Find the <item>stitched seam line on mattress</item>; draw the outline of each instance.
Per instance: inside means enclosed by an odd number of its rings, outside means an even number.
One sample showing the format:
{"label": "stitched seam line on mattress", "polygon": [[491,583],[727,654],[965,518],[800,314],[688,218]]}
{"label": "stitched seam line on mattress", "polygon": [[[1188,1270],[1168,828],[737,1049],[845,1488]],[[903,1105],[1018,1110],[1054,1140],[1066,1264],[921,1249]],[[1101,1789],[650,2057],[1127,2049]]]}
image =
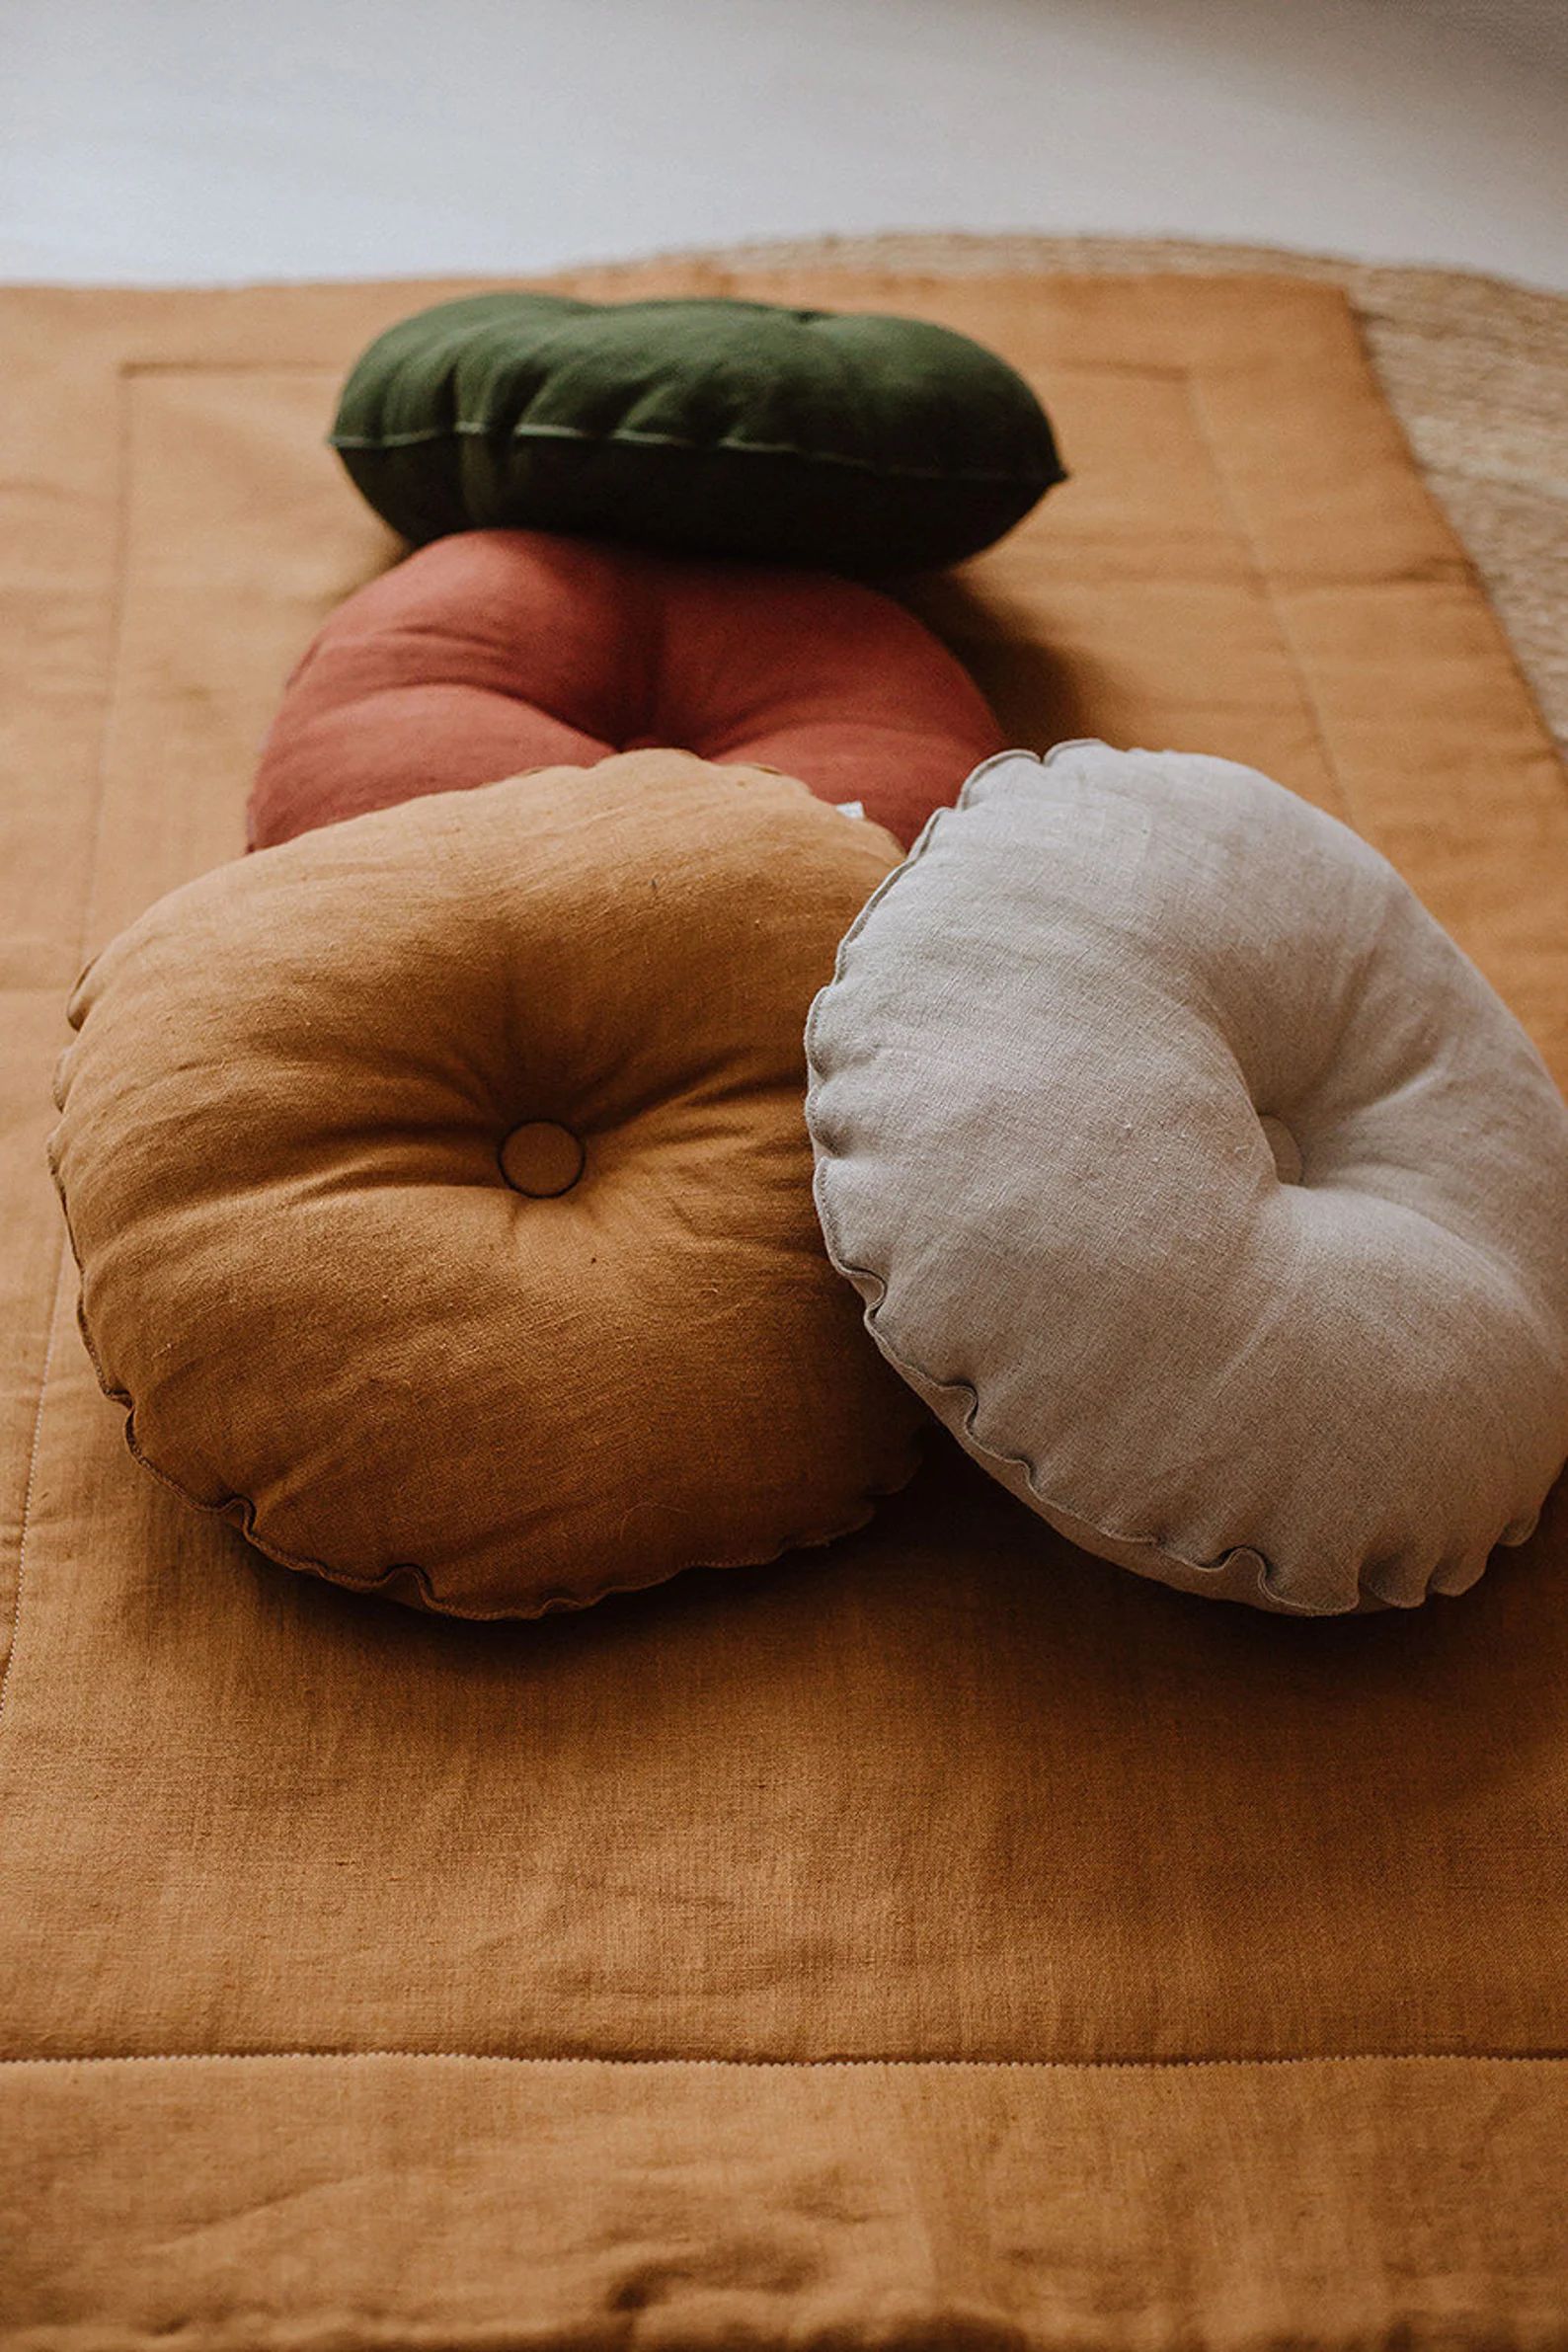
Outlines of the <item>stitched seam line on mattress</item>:
{"label": "stitched seam line on mattress", "polygon": [[119,2067],[162,2065],[401,2062],[411,2064],[502,2065],[542,2069],[623,2068],[653,2071],[727,2070],[744,2072],[891,2071],[1111,2073],[1178,2072],[1186,2070],[1395,2065],[1405,2066],[1554,2065],[1568,2062],[1568,2051],[1353,2051],[1316,2053],[1184,2055],[1094,2059],[921,2057],[905,2055],[809,2059],[714,2056],[645,2057],[621,2054],[520,2054],[502,2051],[378,2048],[301,2048],[284,2050],[53,2054],[0,2058],[0,2068]]}
{"label": "stitched seam line on mattress", "polygon": [[[114,541],[110,569],[111,607],[106,640],[102,706],[97,737],[93,829],[87,845],[77,946],[77,964],[84,962],[96,903],[107,798],[108,750],[113,723],[124,622],[130,493],[130,426],[128,370],[122,365],[116,370],[112,391],[118,460],[116,480]],[[63,1284],[74,1261],[62,1223],[50,1293],[48,1318],[18,1538],[14,1600],[9,1639],[0,1680],[0,1735],[4,1730],[6,1707],[21,1640],[30,1540],[44,1419]]]}
{"label": "stitched seam line on mattress", "polygon": [[581,444],[662,447],[702,454],[720,451],[794,458],[805,463],[836,466],[883,479],[993,482],[1052,488],[1064,477],[1058,472],[965,466],[940,467],[873,462],[852,454],[786,443],[767,443],[728,435],[704,442],[669,433],[624,429],[601,433],[562,425],[521,424],[504,431],[481,420],[459,420],[452,425],[383,435],[329,434],[329,445],[336,449],[376,452],[430,443],[458,436],[568,441]]}
{"label": "stitched seam line on mattress", "polygon": [[1364,828],[1357,823],[1352,799],[1329,741],[1325,716],[1314,681],[1308,671],[1279,596],[1277,585],[1262,556],[1250,518],[1224,462],[1223,445],[1213,431],[1198,370],[1188,369],[1182,375],[1188,408],[1227,511],[1240,538],[1259,594],[1275,626],[1326,770],[1338,797],[1342,817],[1367,838]]}
{"label": "stitched seam line on mattress", "polygon": [[63,1244],[57,1250],[54,1278],[50,1290],[45,1347],[35,1413],[19,1532],[13,1607],[4,1666],[0,1671],[0,1724],[4,1718],[6,1702],[19,1646],[30,1534],[35,1500],[46,1396],[52,1364],[61,1297],[69,1261]]}

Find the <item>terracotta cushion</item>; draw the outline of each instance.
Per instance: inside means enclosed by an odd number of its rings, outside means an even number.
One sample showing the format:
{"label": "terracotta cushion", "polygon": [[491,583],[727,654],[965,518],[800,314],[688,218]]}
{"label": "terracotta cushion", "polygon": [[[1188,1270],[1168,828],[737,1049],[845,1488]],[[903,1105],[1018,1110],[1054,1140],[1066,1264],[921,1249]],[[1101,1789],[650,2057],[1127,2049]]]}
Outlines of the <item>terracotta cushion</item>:
{"label": "terracotta cushion", "polygon": [[1523,1029],[1386,861],[1345,826],[1253,771],[1225,760],[1077,743],[987,761],[857,921],[808,1030],[819,1201],[832,1256],[863,1294],[879,1344],[980,1462],[1076,1543],[1162,1582],[1283,1610],[1321,1614],[1464,1591],[1498,1542],[1524,1541],[1568,1451],[1568,1111]]}
{"label": "terracotta cushion", "polygon": [[82,1321],[104,1386],[130,1408],[131,1448],[151,1468],[286,1564],[460,1616],[527,1615],[664,1579],[686,1565],[751,1563],[855,1527],[910,1471],[918,1408],[882,1362],[820,1246],[803,1111],[805,1012],[847,923],[898,855],[884,831],[824,807],[794,780],[653,750],[377,813],[214,871],[158,902],[96,960],[74,994],[53,1156],[82,1271]]}
{"label": "terracotta cushion", "polygon": [[619,749],[670,744],[716,761],[769,765],[799,777],[829,802],[856,802],[906,844],[935,807],[953,798],[970,768],[1003,741],[982,698],[957,661],[901,606],[871,588],[825,576],[663,558],[565,537],[496,529],[440,539],[358,591],[330,619],[295,670],[266,745],[250,803],[250,838],[258,846],[417,795],[487,783],[533,766],[589,763]]}

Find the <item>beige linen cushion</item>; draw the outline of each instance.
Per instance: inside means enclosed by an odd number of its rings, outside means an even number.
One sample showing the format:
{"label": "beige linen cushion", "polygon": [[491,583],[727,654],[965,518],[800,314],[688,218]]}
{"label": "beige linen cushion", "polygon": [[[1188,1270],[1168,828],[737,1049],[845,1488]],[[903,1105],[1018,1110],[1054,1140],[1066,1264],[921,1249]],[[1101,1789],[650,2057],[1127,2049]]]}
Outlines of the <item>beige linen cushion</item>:
{"label": "beige linen cushion", "polygon": [[1522,1541],[1568,1450],[1568,1112],[1522,1028],[1385,860],[1344,826],[1251,770],[1219,759],[1075,744],[986,761],[882,887],[849,933],[808,1028],[817,1199],[831,1257],[859,1290],[882,1350],[980,1463],[1072,1539],[1122,1565],[1189,1590],[1313,1614],[1461,1592],[1478,1578],[1495,1543]]}

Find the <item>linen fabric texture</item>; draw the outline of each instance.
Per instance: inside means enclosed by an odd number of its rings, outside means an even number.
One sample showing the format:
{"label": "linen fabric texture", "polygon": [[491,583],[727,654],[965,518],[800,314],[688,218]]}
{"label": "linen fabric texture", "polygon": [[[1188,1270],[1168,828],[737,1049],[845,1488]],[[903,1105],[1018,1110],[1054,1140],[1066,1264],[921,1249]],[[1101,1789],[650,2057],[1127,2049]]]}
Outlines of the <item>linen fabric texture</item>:
{"label": "linen fabric texture", "polygon": [[794,780],[652,750],[375,813],[219,869],[160,902],[97,960],[74,994],[52,1154],[82,1270],[82,1321],[103,1385],[128,1407],[127,1438],[146,1465],[288,1565],[453,1615],[530,1615],[704,1564],[755,1562],[850,1529],[912,1470],[914,1406],[877,1357],[820,1248],[802,1111],[804,1013],[847,922],[897,854],[886,833],[824,806]]}
{"label": "linen fabric texture", "polygon": [[719,763],[774,766],[835,803],[855,803],[907,846],[935,806],[951,801],[973,766],[1003,744],[993,716],[958,661],[910,614],[872,588],[823,575],[679,560],[545,533],[488,529],[438,539],[350,596],[315,638],[289,681],[265,745],[248,811],[250,839],[258,846],[420,794],[488,783],[530,767],[587,764],[632,746],[677,746]]}
{"label": "linen fabric texture", "polygon": [[817,1198],[831,1256],[867,1301],[867,1324],[888,1357],[980,1463],[1071,1539],[1107,1559],[1184,1589],[1314,1615],[1465,1591],[1498,1543],[1524,1542],[1568,1452],[1568,1110],[1524,1030],[1386,861],[1337,821],[1238,763],[1082,742],[985,762],[855,922],[808,1027]]}
{"label": "linen fabric texture", "polygon": [[[335,284],[199,291],[16,287],[0,293],[4,707],[15,735],[0,818],[0,2303],[7,2352],[353,2352],[637,2351],[1033,2352],[1563,2352],[1567,2142],[1568,1490],[1458,1607],[1304,1622],[1175,1594],[1087,1557],[968,1459],[929,1415],[922,1471],[843,1542],[521,1624],[467,1625],[287,1575],[136,1466],[76,1335],[74,1277],[44,1154],[66,997],[84,960],[173,888],[239,855],[257,748],[299,653],[392,550],[318,436],[346,368],[382,327],[462,287]],[[1387,415],[1339,293],[1265,277],[725,271],[669,262],[568,290],[752,293],[794,305],[919,310],[999,350],[1052,399],[1074,480],[973,567],[920,583],[921,612],[980,679],[1011,743],[1088,736],[1214,748],[1281,779],[1376,841],[1568,1073],[1568,793],[1506,641]],[[1426,277],[1422,310],[1476,319],[1472,282]]]}
{"label": "linen fabric texture", "polygon": [[991,350],[928,320],[704,298],[596,303],[541,291],[496,290],[426,309],[379,336],[348,376],[331,438],[356,486],[391,526],[416,543],[472,526],[520,525],[615,536],[682,552],[738,556],[874,575],[958,562],[1001,537],[1063,476],[1052,429],[1034,389]]}

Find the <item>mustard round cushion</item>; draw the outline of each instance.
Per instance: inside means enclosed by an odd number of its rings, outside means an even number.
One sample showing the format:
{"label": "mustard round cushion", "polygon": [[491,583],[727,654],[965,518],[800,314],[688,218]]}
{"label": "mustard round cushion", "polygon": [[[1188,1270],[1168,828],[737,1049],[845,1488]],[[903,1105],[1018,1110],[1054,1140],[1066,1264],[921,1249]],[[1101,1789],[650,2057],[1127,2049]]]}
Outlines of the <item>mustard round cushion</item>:
{"label": "mustard round cushion", "polygon": [[1191,1591],[1311,1615],[1460,1592],[1480,1575],[1494,1544],[1524,1540],[1568,1451],[1568,1111],[1530,1043],[1501,1001],[1384,859],[1342,824],[1254,772],[1220,759],[1076,744],[983,763],[852,928],[808,1029],[818,1198],[830,1253],[866,1299],[868,1325],[891,1360],[981,1463],[1071,1539],[1119,1564]]}
{"label": "mustard round cushion", "polygon": [[757,1562],[854,1527],[911,1470],[915,1405],[883,1364],[820,1245],[803,1113],[805,1013],[848,922],[899,855],[891,837],[773,773],[648,750],[378,811],[218,869],[158,902],[97,959],[73,996],[52,1154],[82,1274],[82,1323],[104,1387],[128,1407],[131,1449],[150,1468],[284,1564],[463,1617],[532,1615],[705,1565]]}

